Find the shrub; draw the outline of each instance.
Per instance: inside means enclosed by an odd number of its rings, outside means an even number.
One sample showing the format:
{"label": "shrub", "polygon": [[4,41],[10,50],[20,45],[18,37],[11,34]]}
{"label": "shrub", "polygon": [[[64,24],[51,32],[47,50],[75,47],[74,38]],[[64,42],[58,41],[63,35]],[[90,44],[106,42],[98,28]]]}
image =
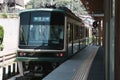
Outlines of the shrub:
{"label": "shrub", "polygon": [[3,46],[1,43],[0,47],[0,51],[2,51],[4,47]]}
{"label": "shrub", "polygon": [[1,16],[4,18],[8,18],[8,15],[5,13],[4,12]]}
{"label": "shrub", "polygon": [[2,44],[4,36],[4,30],[2,26],[0,24],[0,51],[3,50],[3,45]]}

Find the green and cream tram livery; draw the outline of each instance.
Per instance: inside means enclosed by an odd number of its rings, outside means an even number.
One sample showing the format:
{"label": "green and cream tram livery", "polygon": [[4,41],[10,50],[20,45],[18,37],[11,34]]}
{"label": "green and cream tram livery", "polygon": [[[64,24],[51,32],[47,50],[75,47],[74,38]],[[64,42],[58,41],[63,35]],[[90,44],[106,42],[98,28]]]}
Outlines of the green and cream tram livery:
{"label": "green and cream tram livery", "polygon": [[39,9],[35,9],[29,10],[24,11],[19,14],[20,18],[19,33],[19,37],[17,55],[17,60],[23,62],[24,62],[28,61],[30,66],[34,64],[30,64],[32,61],[33,63],[37,62],[36,64],[39,62],[45,62],[56,63],[60,63],[64,61],[74,54],[78,52],[81,49],[86,46],[86,35],[87,31],[86,27],[81,26],[82,22],[82,20],[73,14],[70,10],[61,8],[54,9],[52,8],[43,8]]}

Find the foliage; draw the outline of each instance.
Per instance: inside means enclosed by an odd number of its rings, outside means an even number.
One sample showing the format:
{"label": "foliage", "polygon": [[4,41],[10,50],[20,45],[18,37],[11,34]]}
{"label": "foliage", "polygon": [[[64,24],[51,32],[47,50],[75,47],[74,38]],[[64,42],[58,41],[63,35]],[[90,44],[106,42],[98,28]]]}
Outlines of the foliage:
{"label": "foliage", "polygon": [[0,51],[4,50],[3,49],[2,41],[3,41],[4,34],[4,30],[2,26],[0,24]]}
{"label": "foliage", "polygon": [[2,26],[0,24],[0,43],[1,45],[3,40],[4,34],[4,30]]}
{"label": "foliage", "polygon": [[70,1],[68,0],[63,1],[59,0],[57,0],[56,3],[58,6],[66,6],[70,4]]}
{"label": "foliage", "polygon": [[1,16],[1,17],[6,18],[8,18],[8,15],[5,13],[4,12]]}
{"label": "foliage", "polygon": [[43,4],[48,4],[50,0],[31,0],[27,3],[27,7],[29,5],[30,6],[31,4],[32,8],[40,8],[40,7],[45,5]]}
{"label": "foliage", "polygon": [[[79,14],[81,9],[80,0],[79,0],[31,0],[27,3],[26,8],[30,8],[28,9],[33,8],[38,8],[42,7],[46,5],[50,5],[51,3],[51,1],[55,1],[52,3],[57,5],[55,6],[59,6],[68,7],[70,10],[71,8],[71,12],[72,11],[76,14],[78,15]],[[79,12],[79,13],[78,14],[78,12]]]}
{"label": "foliage", "polygon": [[[47,4],[50,4],[51,2],[51,0],[31,0],[27,3],[27,7],[28,5],[32,5],[32,8],[41,8],[39,7],[43,6]],[[72,6],[72,4],[74,4],[74,7],[78,6],[75,4],[73,3],[75,3],[77,2],[72,3],[74,2],[71,0],[54,0],[54,2],[55,2],[57,6]]]}
{"label": "foliage", "polygon": [[1,43],[0,47],[0,51],[2,51],[4,47],[3,46]]}

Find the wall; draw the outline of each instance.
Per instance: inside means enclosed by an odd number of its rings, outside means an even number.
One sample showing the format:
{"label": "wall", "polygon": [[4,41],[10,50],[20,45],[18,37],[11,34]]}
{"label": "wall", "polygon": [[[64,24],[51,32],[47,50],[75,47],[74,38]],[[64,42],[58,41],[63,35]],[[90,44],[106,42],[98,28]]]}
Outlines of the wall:
{"label": "wall", "polygon": [[7,51],[16,50],[17,49],[17,45],[18,41],[17,42],[18,38],[18,32],[19,20],[16,18],[14,18],[10,19],[12,18],[5,19],[7,18],[3,19],[0,18],[0,25],[2,25],[4,29],[4,37],[3,41],[4,49],[3,51]]}

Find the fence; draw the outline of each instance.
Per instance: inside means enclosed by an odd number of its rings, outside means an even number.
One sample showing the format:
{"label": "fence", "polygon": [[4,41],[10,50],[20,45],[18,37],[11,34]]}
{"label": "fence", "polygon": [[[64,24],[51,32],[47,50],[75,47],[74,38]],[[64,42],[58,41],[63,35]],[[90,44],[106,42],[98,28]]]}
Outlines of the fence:
{"label": "fence", "polygon": [[[13,52],[7,51],[3,51],[5,52],[0,52],[0,80],[6,80],[11,77],[17,74],[18,74],[18,66],[16,61],[14,60],[16,60],[16,56],[15,52],[11,51]],[[7,55],[7,53],[8,53],[8,54]]]}

